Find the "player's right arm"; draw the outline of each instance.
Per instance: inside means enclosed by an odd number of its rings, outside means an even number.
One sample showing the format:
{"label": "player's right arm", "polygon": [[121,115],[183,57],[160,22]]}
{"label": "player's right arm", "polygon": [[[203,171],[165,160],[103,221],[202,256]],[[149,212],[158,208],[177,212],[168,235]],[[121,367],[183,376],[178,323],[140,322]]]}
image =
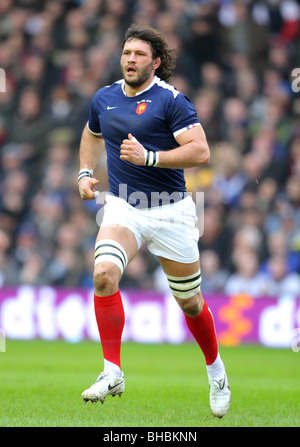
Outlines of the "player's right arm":
{"label": "player's right arm", "polygon": [[[97,136],[91,133],[87,125],[86,125],[83,131],[81,139],[79,153],[80,167],[80,171],[84,169],[94,171],[105,146],[104,140],[101,135]],[[94,187],[99,184],[99,180],[91,176],[92,177],[85,177],[81,178],[78,183],[79,187],[79,191],[82,199],[87,200],[93,200],[96,196]]]}

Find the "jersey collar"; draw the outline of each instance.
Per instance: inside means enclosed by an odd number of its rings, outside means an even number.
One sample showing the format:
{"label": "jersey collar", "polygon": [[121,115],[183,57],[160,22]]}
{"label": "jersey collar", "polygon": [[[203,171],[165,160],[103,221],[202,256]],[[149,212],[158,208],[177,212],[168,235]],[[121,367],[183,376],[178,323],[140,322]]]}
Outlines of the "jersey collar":
{"label": "jersey collar", "polygon": [[[134,96],[138,96],[149,90],[155,84],[160,80],[157,76],[154,76],[153,80],[149,86],[148,86],[143,90],[135,94],[137,95]],[[125,96],[127,96],[125,90],[125,81],[123,78],[121,85],[122,91]]]}

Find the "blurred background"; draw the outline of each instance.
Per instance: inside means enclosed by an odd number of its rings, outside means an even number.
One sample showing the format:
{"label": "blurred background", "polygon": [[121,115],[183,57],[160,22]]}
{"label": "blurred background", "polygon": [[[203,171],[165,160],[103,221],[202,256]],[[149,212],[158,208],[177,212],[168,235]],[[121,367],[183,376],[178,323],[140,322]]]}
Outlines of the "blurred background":
{"label": "blurred background", "polygon": [[[119,67],[120,48],[125,30],[132,22],[154,26],[166,35],[169,45],[177,49],[178,61],[172,84],[192,99],[207,136],[211,151],[210,166],[186,170],[187,191],[204,191],[205,204],[204,233],[199,242],[203,275],[202,290],[204,294],[223,292],[229,295],[246,292],[254,298],[286,294],[300,296],[300,98],[292,89],[292,70],[300,65],[300,4],[294,0],[236,1],[165,0],[0,0],[0,66],[6,72],[6,92],[0,92],[0,288],[18,285],[92,288],[94,242],[98,229],[95,216],[99,206],[94,202],[83,202],[79,196],[77,182],[79,140],[88,116],[91,99],[98,89],[121,78]],[[165,293],[167,285],[156,259],[144,247],[128,267],[120,284],[123,289],[140,289]],[[96,172],[102,190],[108,190],[104,156]]]}

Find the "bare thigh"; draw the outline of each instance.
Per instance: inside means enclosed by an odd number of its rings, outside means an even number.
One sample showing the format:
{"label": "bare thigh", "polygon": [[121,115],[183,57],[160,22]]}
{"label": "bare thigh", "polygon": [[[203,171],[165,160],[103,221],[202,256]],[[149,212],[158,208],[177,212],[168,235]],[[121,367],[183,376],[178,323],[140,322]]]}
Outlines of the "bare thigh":
{"label": "bare thigh", "polygon": [[104,239],[111,239],[119,243],[125,249],[128,259],[128,263],[134,258],[138,250],[138,247],[136,239],[133,233],[127,228],[123,226],[119,225],[114,225],[110,226],[106,225],[100,228],[96,239],[96,243]]}

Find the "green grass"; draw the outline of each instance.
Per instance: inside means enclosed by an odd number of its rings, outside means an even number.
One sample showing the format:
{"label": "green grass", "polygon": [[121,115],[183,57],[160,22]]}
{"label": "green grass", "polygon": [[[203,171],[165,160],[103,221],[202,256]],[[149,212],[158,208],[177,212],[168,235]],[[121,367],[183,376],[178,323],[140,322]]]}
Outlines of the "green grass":
{"label": "green grass", "polygon": [[108,397],[103,405],[82,404],[81,391],[90,386],[102,369],[102,358],[100,344],[88,341],[76,344],[69,344],[62,341],[48,342],[39,340],[31,341],[6,341],[6,353],[0,353],[0,427],[294,427],[300,427],[300,354],[290,350],[270,349],[254,346],[246,346],[231,348],[221,347],[221,354],[226,366],[232,393],[232,403],[228,414],[222,419],[215,419],[209,411],[207,376],[202,354],[196,344],[170,345],[147,345],[124,343],[122,347],[122,365],[126,379],[126,389],[121,399]]}

